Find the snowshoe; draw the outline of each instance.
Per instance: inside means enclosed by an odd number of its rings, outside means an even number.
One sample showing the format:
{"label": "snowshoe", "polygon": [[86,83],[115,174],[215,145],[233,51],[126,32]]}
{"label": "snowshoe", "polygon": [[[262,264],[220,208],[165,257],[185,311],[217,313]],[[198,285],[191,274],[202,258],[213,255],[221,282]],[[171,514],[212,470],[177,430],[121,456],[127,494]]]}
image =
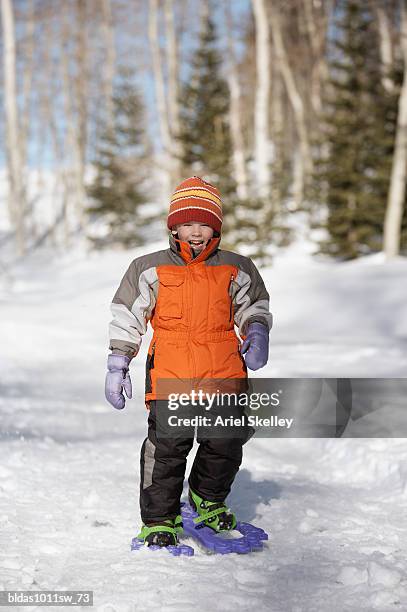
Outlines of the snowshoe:
{"label": "snowshoe", "polygon": [[217,532],[233,530],[236,526],[237,523],[235,515],[225,506],[224,502],[213,502],[203,499],[191,489],[189,489],[189,503],[193,511],[197,512],[198,516],[192,520],[200,528],[206,526]]}
{"label": "snowshoe", "polygon": [[[245,554],[262,550],[264,541],[268,540],[268,536],[265,531],[249,523],[237,522],[236,527],[234,531],[215,531],[201,523],[197,525],[194,519],[200,518],[197,512],[193,510],[189,503],[185,503],[181,502],[181,510],[183,522],[184,535],[189,536],[196,541],[205,549],[209,552],[220,554],[228,554],[232,553]],[[234,533],[235,537],[229,538]],[[237,533],[241,536],[236,538]]]}

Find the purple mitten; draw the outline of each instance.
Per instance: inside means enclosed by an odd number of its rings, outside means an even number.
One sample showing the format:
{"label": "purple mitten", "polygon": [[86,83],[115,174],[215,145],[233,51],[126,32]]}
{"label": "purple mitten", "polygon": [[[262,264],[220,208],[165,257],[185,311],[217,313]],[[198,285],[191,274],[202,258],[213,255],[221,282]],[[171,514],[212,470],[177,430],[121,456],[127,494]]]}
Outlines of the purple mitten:
{"label": "purple mitten", "polygon": [[267,326],[260,323],[255,322],[248,325],[248,332],[246,338],[241,346],[240,351],[243,356],[245,353],[245,361],[248,368],[252,370],[257,370],[265,365],[268,359],[269,343],[269,331]]}
{"label": "purple mitten", "polygon": [[122,391],[123,388],[128,398],[131,399],[132,395],[132,385],[128,369],[131,359],[125,355],[113,354],[108,355],[108,371],[106,375],[105,388],[105,396],[109,403],[111,403],[113,407],[120,410],[124,408],[125,404],[125,398]]}

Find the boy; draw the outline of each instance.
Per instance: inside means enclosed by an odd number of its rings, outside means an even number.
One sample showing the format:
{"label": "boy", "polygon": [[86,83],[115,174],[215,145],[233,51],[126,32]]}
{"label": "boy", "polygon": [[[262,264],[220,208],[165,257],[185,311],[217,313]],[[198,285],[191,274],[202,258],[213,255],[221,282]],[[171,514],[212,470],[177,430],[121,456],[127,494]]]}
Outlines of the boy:
{"label": "boy", "polygon": [[[124,390],[130,399],[132,393],[129,369],[130,360],[136,356],[149,320],[154,331],[147,358],[145,400],[149,410],[148,435],[141,448],[140,503],[143,526],[140,535],[148,545],[166,546],[178,543],[177,535],[182,529],[180,506],[187,456],[193,445],[193,439],[156,437],[156,415],[158,407],[157,380],[162,379],[247,379],[247,367],[256,371],[267,363],[268,356],[268,336],[273,322],[269,309],[269,297],[260,274],[251,260],[235,253],[219,250],[222,219],[221,199],[217,188],[197,176],[182,181],[172,196],[167,224],[170,234],[170,248],[136,258],[130,265],[113,299],[111,308],[114,318],[110,325],[110,350],[106,383],[106,398],[117,409],[125,408]],[[236,523],[235,516],[224,504],[242,460],[242,446],[248,438],[201,439],[189,479],[189,500],[204,524],[217,531],[234,529]],[[239,352],[239,340],[234,330],[235,324],[244,340]]]}

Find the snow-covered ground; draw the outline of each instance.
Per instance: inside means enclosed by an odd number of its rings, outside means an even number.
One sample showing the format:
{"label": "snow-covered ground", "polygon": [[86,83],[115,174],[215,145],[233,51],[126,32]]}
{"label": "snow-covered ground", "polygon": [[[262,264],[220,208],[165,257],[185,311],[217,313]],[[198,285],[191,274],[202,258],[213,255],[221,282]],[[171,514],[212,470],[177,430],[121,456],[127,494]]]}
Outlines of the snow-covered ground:
{"label": "snow-covered ground", "polygon": [[[131,367],[135,395],[122,413],[108,406],[103,394],[110,300],[131,259],[140,251],[62,256],[41,252],[18,270],[11,270],[1,289],[0,416],[0,589],[35,590],[93,589],[95,610],[109,612],[197,610],[297,612],[407,609],[407,445],[405,439],[252,439],[245,448],[244,461],[228,501],[241,520],[251,521],[269,532],[270,538],[265,551],[248,555],[213,556],[197,548],[194,558],[173,558],[165,551],[130,552],[130,541],[140,526],[138,503],[139,450],[146,433],[146,413],[143,400],[144,364],[148,337]],[[270,295],[276,325],[271,335],[270,362],[258,375],[264,377],[405,377],[407,373],[407,261],[401,259],[386,265],[379,256],[342,264],[310,259],[305,245],[300,243],[277,256],[272,267],[262,270]]]}

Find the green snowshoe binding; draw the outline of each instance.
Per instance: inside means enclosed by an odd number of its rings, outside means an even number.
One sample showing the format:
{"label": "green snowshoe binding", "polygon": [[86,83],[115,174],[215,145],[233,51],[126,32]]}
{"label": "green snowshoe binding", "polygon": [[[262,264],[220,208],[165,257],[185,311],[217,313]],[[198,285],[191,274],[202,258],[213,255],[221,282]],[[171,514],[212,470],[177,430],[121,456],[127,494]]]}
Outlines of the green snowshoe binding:
{"label": "green snowshoe binding", "polygon": [[157,546],[161,547],[174,546],[178,545],[178,534],[183,533],[182,518],[179,514],[175,519],[169,519],[161,522],[148,525],[143,525],[140,533],[138,534],[137,539],[142,540],[149,546]]}
{"label": "green snowshoe binding", "polygon": [[193,510],[198,513],[198,517],[194,518],[194,523],[201,526],[207,526],[217,532],[222,531],[228,531],[234,529],[237,523],[235,515],[225,506],[224,502],[213,502],[203,499],[196,493],[190,489],[189,492],[189,503]]}

